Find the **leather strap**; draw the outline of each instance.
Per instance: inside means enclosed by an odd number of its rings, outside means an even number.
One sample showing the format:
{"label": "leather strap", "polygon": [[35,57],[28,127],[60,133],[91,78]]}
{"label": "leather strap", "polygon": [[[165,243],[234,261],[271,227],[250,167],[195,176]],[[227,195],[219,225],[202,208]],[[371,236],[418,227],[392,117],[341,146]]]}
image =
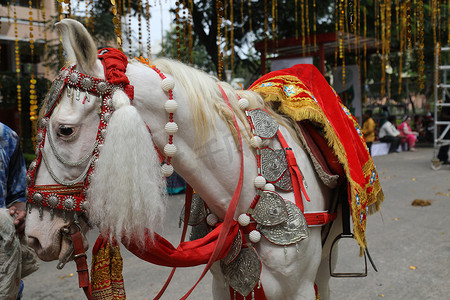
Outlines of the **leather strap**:
{"label": "leather strap", "polygon": [[82,236],[80,231],[77,229],[71,236],[72,243],[74,248],[74,258],[77,268],[78,277],[79,281],[79,287],[83,289],[86,295],[87,299],[92,300],[92,294],[91,287],[89,279],[89,271],[87,261],[87,257],[84,249]]}
{"label": "leather strap", "polygon": [[310,202],[310,199],[306,192],[306,188],[304,187],[302,174],[297,164],[294,153],[287,143],[280,131],[278,129],[277,135],[280,142],[283,148],[285,149],[287,162],[288,162],[289,170],[291,174],[296,204],[301,210],[303,214],[304,210],[304,207],[301,195],[302,192],[307,201]]}

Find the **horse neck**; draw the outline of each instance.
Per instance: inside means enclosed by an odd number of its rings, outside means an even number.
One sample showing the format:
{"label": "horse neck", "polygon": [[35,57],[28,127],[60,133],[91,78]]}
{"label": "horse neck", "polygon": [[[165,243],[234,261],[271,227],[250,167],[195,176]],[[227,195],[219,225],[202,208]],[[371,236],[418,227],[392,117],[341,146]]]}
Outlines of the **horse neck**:
{"label": "horse neck", "polygon": [[[171,159],[175,171],[185,179],[219,217],[223,217],[237,185],[241,165],[240,160],[240,153],[237,149],[232,135],[226,123],[217,115],[215,119],[215,128],[211,125],[209,137],[203,141],[198,141],[195,134],[194,123],[189,104],[182,87],[175,83],[174,98],[178,104],[178,108],[174,115],[174,120],[178,126],[178,132],[174,135],[173,142],[177,148],[177,155]],[[136,66],[129,65],[129,78],[135,89],[135,95],[134,104],[143,119],[151,130],[152,138],[157,148],[161,151],[168,142],[168,136],[164,129],[169,117],[163,106],[168,97],[162,90],[160,86],[161,79],[154,71],[148,68],[138,70]],[[256,174],[256,161],[246,143],[243,141],[246,175],[243,182],[249,182]],[[253,188],[243,190],[241,199],[248,199],[248,201],[239,201],[243,208],[238,210],[242,211],[246,210],[255,192],[253,185],[249,185]]]}

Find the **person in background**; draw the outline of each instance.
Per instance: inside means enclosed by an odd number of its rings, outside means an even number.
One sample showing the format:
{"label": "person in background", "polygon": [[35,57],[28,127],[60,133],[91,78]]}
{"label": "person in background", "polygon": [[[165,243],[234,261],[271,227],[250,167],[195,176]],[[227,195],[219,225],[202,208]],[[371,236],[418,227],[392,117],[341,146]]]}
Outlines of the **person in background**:
{"label": "person in background", "polygon": [[366,110],[363,116],[364,118],[362,129],[362,133],[364,134],[365,139],[369,152],[370,156],[371,154],[371,148],[373,143],[375,139],[375,130],[376,126],[375,122],[372,117],[372,110]]}
{"label": "person in background", "polygon": [[401,135],[405,138],[408,145],[409,152],[410,151],[416,151],[415,147],[417,139],[418,133],[419,132],[413,131],[412,132],[411,125],[411,118],[407,115],[403,118],[403,122],[399,125],[398,129]]}
{"label": "person in background", "polygon": [[401,137],[400,133],[395,126],[396,120],[395,116],[390,115],[392,116],[389,116],[387,121],[381,126],[379,133],[379,140],[382,142],[390,143],[389,153],[391,153],[396,152],[401,142]]}
{"label": "person in background", "polygon": [[25,183],[26,169],[25,162],[19,146],[19,138],[15,132],[4,124],[0,122],[0,260],[1,264],[0,279],[0,299],[20,299],[22,294],[23,286],[22,278],[37,270],[39,266],[36,254],[31,248],[27,246],[24,239],[26,208],[25,196],[26,182]]}

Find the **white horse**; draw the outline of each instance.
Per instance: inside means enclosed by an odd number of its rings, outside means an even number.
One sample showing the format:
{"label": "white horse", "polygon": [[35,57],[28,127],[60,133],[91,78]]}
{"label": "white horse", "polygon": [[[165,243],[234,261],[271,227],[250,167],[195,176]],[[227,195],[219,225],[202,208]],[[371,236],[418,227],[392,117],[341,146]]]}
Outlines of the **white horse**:
{"label": "white horse", "polygon": [[[82,83],[80,89],[72,88],[68,81],[79,82],[85,78],[105,79],[104,67],[99,59],[92,38],[81,24],[73,20],[66,19],[56,24],[61,32],[70,74],[81,74],[79,78],[67,78],[61,73],[59,78],[67,81],[66,86],[52,87],[45,104],[37,153],[38,159],[29,169],[30,195],[32,212],[27,217],[27,233],[29,241],[41,259],[47,261],[62,259],[71,244],[62,233],[72,221],[74,206],[83,204],[76,197],[56,198],[68,194],[67,188],[80,191],[79,182],[90,182],[85,193],[87,214],[91,223],[97,225],[103,233],[117,239],[142,236],[146,228],[154,232],[159,230],[164,211],[164,182],[155,147],[172,159],[162,172],[170,172],[171,165],[193,188],[220,222],[226,218],[228,208],[239,181],[242,155],[243,163],[242,190],[233,216],[234,220],[247,213],[256,195],[263,190],[264,186],[255,187],[255,179],[259,174],[252,129],[242,108],[249,110],[265,107],[261,96],[251,91],[235,90],[229,85],[179,62],[163,59],[152,61],[158,71],[137,61],[131,61],[126,68],[126,75],[134,89],[134,98],[131,106],[128,96],[120,89],[114,90],[105,105],[100,93],[92,93],[90,89],[94,85],[100,92],[102,81]],[[337,232],[332,233],[322,248],[321,226],[308,228],[309,236],[301,241],[279,246],[263,238],[253,244],[262,263],[260,282],[268,299],[315,299],[314,283],[318,286],[321,299],[329,299],[329,247]],[[334,191],[325,185],[316,173],[310,158],[301,145],[290,122],[276,114],[272,114],[279,124],[279,129],[294,153],[303,177],[306,192],[312,201],[306,201],[302,192],[304,213],[328,210]],[[213,293],[215,299],[231,299],[220,265],[216,262],[211,270],[213,275]],[[295,203],[294,191],[285,192],[277,188],[277,193],[286,201]],[[242,138],[242,153],[233,123],[235,113]],[[83,218],[76,218],[84,234],[90,229]],[[277,139],[265,143],[273,149],[282,148]],[[342,229],[340,213],[332,228]],[[249,105],[238,108],[241,98],[247,98]],[[232,112],[221,93],[222,88],[233,108]],[[54,191],[43,196],[35,191]],[[78,73],[70,71],[73,65]],[[88,168],[95,165],[93,173]],[[45,202],[45,207],[36,205]]]}

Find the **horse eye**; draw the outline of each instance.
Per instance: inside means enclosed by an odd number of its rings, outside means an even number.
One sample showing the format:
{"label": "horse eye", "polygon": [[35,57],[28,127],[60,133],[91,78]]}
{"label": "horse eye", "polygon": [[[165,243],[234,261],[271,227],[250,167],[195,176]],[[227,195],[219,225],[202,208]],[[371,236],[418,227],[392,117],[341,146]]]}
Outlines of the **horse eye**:
{"label": "horse eye", "polygon": [[73,128],[64,126],[65,125],[63,125],[59,127],[59,134],[64,136],[68,136],[72,135],[73,131],[74,132]]}

